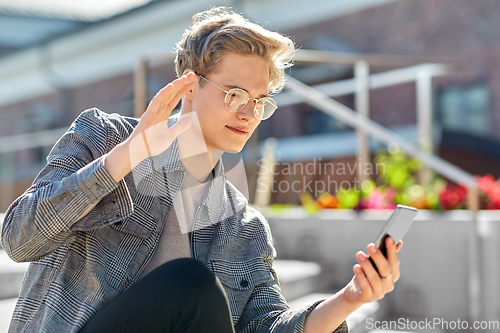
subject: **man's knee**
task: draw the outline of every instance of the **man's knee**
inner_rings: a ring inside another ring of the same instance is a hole
[[[165,277],[165,276],[169,279],[176,279],[180,282],[190,282],[204,280],[213,280],[214,276],[206,266],[200,261],[196,259],[190,258],[180,258],[168,262],[164,264],[157,268],[159,275]]]
[[[152,283],[157,283],[162,286],[162,289],[169,293],[173,291],[178,293],[181,292],[184,298],[188,298],[191,296],[201,297],[206,292],[211,293],[215,290],[220,290],[219,284],[217,282],[214,274],[199,260],[191,258],[180,258],[168,262],[160,266],[151,273]]]

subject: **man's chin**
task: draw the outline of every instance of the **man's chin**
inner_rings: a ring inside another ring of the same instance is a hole
[[[243,144],[241,147],[238,145],[232,145],[229,147],[227,146],[219,148],[221,150],[226,153],[234,154],[239,153],[241,152],[244,146]]]
[[[234,154],[241,152],[242,149],[237,149],[237,150],[229,148],[225,148],[227,149],[222,149],[225,153],[229,153]]]

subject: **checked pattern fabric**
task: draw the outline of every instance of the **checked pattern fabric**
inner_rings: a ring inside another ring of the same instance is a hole
[[[49,152],[46,165],[37,176],[32,185],[7,209],[2,230],[2,243],[9,256],[17,262],[31,262],[24,279],[8,332],[78,332],[87,321],[135,282],[154,253],[174,199],[180,188],[185,172],[179,158],[176,140],[164,153],[143,161],[121,181],[116,182],[104,167],[104,155],[126,139],[137,125],[139,119],[115,114],[109,114],[94,108],[82,112]],[[245,197],[225,178],[221,158],[213,170],[214,176],[206,200],[198,210],[194,223],[197,227],[190,236],[193,256],[204,263],[221,281],[228,296],[232,318],[236,332],[302,333],[305,318],[322,300],[303,308],[290,309],[280,290],[279,282],[272,265],[276,255],[268,223],[264,216],[249,205]],[[178,115],[172,115],[167,125],[172,126],[178,119]],[[335,332],[347,332],[345,321]]]

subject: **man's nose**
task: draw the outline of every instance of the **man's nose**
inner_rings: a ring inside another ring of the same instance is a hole
[[[250,99],[247,104],[243,109],[238,112],[239,117],[247,119],[247,121],[251,122],[255,120],[256,119],[255,116],[254,112],[255,104],[256,103],[254,100]]]

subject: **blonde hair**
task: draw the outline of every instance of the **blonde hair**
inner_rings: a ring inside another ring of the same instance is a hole
[[[289,38],[279,33],[270,31],[257,24],[250,22],[239,14],[227,11],[225,7],[217,7],[194,15],[192,26],[184,32],[182,38],[176,45],[175,67],[177,76],[180,77],[186,69],[192,69],[199,75],[205,76],[213,72],[226,54],[230,52],[246,55],[258,55],[268,62],[270,67],[268,93],[277,93],[281,91],[285,83],[284,69],[292,66],[295,47],[293,41]],[[200,80],[200,85],[204,85],[205,81]]]

